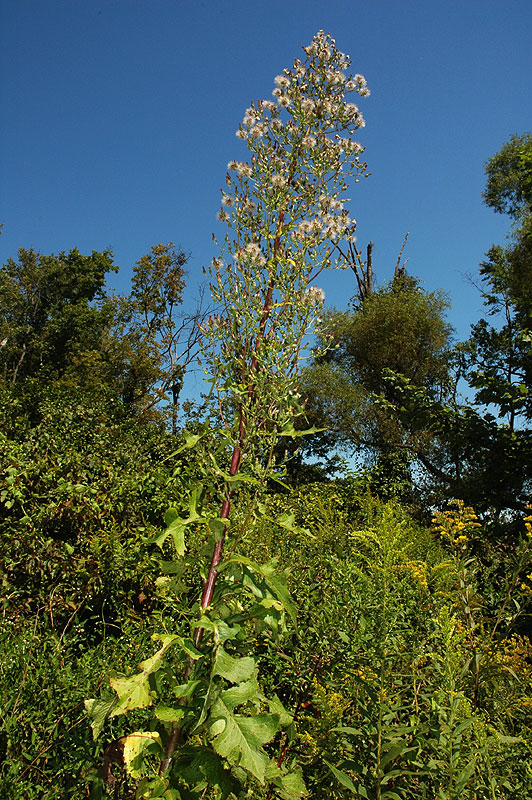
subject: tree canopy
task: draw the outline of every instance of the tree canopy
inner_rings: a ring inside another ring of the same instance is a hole
[[[479,269],[486,315],[472,326],[468,341],[452,344],[452,331],[445,318],[449,303],[441,294],[424,292],[418,281],[397,267],[392,281],[374,292],[372,284],[371,248],[365,265],[355,252],[358,295],[349,311],[331,313],[325,334],[335,342],[335,348],[321,356],[318,351],[302,380],[309,420],[328,429],[309,439],[308,452],[326,458],[335,447],[376,461],[377,472],[392,474],[399,464],[408,465],[415,471],[417,485],[423,484],[435,502],[458,496],[481,512],[498,516],[506,510],[523,510],[532,487],[532,433],[528,425],[532,416],[532,193],[532,136],[514,136],[486,164],[485,202],[497,212],[509,215],[512,226],[506,245],[492,245]]]
[[[98,347],[104,330],[109,326],[113,315],[104,301],[104,288],[106,273],[117,270],[110,252],[99,253],[95,251],[89,256],[83,256],[77,249],[48,256],[38,254],[33,250],[20,249],[18,261],[9,258],[0,270],[0,336],[2,343],[0,354],[0,367],[3,379],[9,385],[42,372],[57,376],[63,374],[72,360],[80,351]]]
[[[4,386],[28,397],[41,394],[57,384],[63,387],[82,387],[86,394],[108,392],[133,414],[163,409],[160,401],[169,400],[174,422],[185,370],[196,354],[200,307],[188,314],[181,311],[187,256],[169,244],[157,244],[134,265],[131,290],[128,295],[111,294],[106,285],[107,274],[118,271],[110,251],[83,256],[77,249],[55,255],[43,255],[31,250],[20,249],[17,260],[9,259],[0,269],[0,380]]]

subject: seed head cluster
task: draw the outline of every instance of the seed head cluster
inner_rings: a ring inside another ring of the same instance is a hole
[[[320,322],[326,294],[314,281],[323,270],[335,265],[335,245],[343,239],[354,240],[356,223],[347,209],[349,180],[366,174],[367,166],[361,159],[364,148],[356,139],[356,132],[365,126],[364,119],[352,96],[366,97],[370,92],[362,75],[349,73],[350,58],[338,50],[333,38],[320,30],[292,66],[275,75],[272,97],[249,103],[236,133],[247,150],[246,158],[229,160],[218,219],[227,226],[221,256],[211,262],[211,293],[224,324],[213,319],[204,329],[204,365],[211,364],[209,374],[222,374],[233,379],[242,399],[241,387],[260,382],[248,397],[247,418],[258,413],[259,396],[265,416],[271,421],[280,415],[278,400],[295,390],[300,360],[308,335]]]

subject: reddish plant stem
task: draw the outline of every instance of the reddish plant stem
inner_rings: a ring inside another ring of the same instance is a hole
[[[215,584],[218,573],[217,569],[222,557],[224,544],[227,530],[227,526],[225,526],[219,539],[215,543],[208,573],[204,584],[200,606],[201,613],[210,605],[212,598]],[[229,473],[232,478],[238,473],[240,465],[242,452],[241,448],[245,432],[245,426],[241,415],[241,421],[239,427],[239,443],[234,446]],[[222,504],[220,515],[222,519],[228,519],[230,511],[231,501],[233,492],[229,488],[227,495]],[[197,627],[194,632],[193,640],[196,647],[201,644],[204,629],[201,627]]]
[[[298,699],[292,719],[292,724],[297,721],[303,708],[304,698],[308,695],[308,691],[312,682],[322,663],[321,658],[318,658],[315,663],[309,679],[299,694]],[[278,767],[281,767],[290,747],[290,740],[286,739],[276,763]],[[268,800],[271,800],[273,793],[273,785],[271,785],[267,796]],[[283,731],[281,735],[284,739],[286,737],[286,733]],[[300,673],[299,668],[297,670],[298,676]]]
[[[281,234],[285,213],[284,209],[280,211],[273,247],[273,260],[274,266],[271,270],[268,286],[264,300],[258,335],[255,343],[249,369],[248,397],[251,402],[255,395],[255,389],[253,385],[252,376],[258,365],[258,351],[265,337],[266,328],[271,311],[275,281],[275,273],[281,240]],[[201,613],[211,604],[218,572],[217,568],[221,561],[227,530],[225,526],[220,537],[215,543],[208,573],[204,583],[200,605]],[[235,477],[239,471],[246,434],[246,419],[241,408],[238,435],[238,440],[233,449],[229,473],[230,477]],[[183,728],[174,724],[165,751],[165,755],[158,774],[162,775],[170,766],[175,751],[179,743]],[[222,519],[228,519],[230,510],[233,491],[229,488],[222,504],[220,515]],[[200,647],[204,632],[204,628],[199,626],[194,629],[193,639],[195,646]],[[183,680],[187,680],[194,666],[194,660],[188,657]]]
[[[252,377],[258,365],[258,351],[265,336],[266,326],[270,315],[273,297],[275,271],[272,271],[263,305],[263,311],[259,326],[259,332],[255,344],[250,364],[249,373],[248,397],[251,401],[255,394]],[[217,567],[221,561],[227,529],[226,525],[219,539],[215,544],[208,574],[204,584],[201,602],[202,611],[210,605],[218,572]],[[229,473],[230,477],[235,477],[239,470],[246,433],[246,427],[244,415],[241,409],[239,426],[238,443],[234,446]],[[284,211],[282,210],[279,215],[278,225],[274,242],[274,261],[276,264],[278,251],[280,246],[280,234],[284,219]],[[220,516],[226,520],[229,516],[232,494],[232,490],[229,490],[222,504]],[[195,645],[199,647],[203,634],[203,628],[199,627],[195,629],[194,638]]]

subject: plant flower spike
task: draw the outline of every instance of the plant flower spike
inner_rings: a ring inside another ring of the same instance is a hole
[[[212,297],[220,311],[219,324],[204,328],[203,363],[207,375],[216,376],[216,409],[228,407],[227,399],[235,400],[222,419],[232,451],[228,473],[232,479],[239,473],[244,455],[252,463],[271,450],[271,439],[289,425],[301,409],[278,402],[297,390],[299,364],[305,336],[312,331],[325,300],[324,291],[313,283],[325,268],[338,266],[331,255],[335,242],[343,238],[354,239],[356,224],[345,208],[348,177],[365,173],[367,165],[359,160],[363,147],[351,138],[365,123],[357,105],[347,100],[354,92],[364,97],[370,93],[362,75],[346,76],[349,58],[338,50],[333,39],[321,30],[304,50],[306,57],[276,77],[273,99],[250,104],[236,133],[246,143],[249,153],[248,161],[230,161],[219,216],[228,226],[220,258],[213,259],[210,268]],[[211,601],[216,567],[222,555],[224,535],[218,540],[201,603],[206,609]],[[230,485],[219,516],[229,517],[231,494]]]

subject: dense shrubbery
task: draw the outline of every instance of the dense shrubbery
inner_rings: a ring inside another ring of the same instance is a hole
[[[5,576],[3,599],[5,610],[22,609],[52,603],[60,620],[83,608],[98,616],[106,605],[106,614],[144,591],[152,573],[147,553],[139,563],[139,544],[141,536],[158,529],[164,510],[184,486],[178,461],[167,457],[169,448],[175,447],[161,427],[141,425],[134,419],[128,419],[97,398],[88,398],[80,392],[62,390],[42,397],[38,407],[40,422],[24,430],[22,414],[18,422],[23,431],[0,437],[1,460],[7,466],[0,478],[1,499],[0,524],[4,544],[1,557]]]
[[[528,601],[530,587],[517,578],[530,571],[532,543],[522,524],[522,553],[513,570],[508,563],[506,595],[499,594],[497,607],[487,599],[494,589],[484,577],[484,565],[473,553],[480,536],[474,518],[461,503],[438,517],[436,528],[421,527],[395,502],[384,503],[367,495],[354,495],[343,484],[307,487],[285,502],[314,533],[313,537],[273,529],[261,531],[255,546],[278,555],[281,564],[290,565],[290,584],[298,600],[298,636],[281,650],[269,645],[267,680],[282,688],[284,701],[298,713],[297,735],[288,752],[303,766],[307,784],[313,797],[479,798],[528,796],[531,791],[529,710],[532,702],[532,652],[529,639],[514,633],[515,607]]]
[[[283,526],[262,520],[245,546],[248,557],[258,562],[278,558],[278,571],[289,569],[289,584],[297,606],[297,628],[291,625],[287,635],[276,638],[256,620],[247,630],[248,653],[260,656],[259,682],[266,695],[276,693],[296,720],[289,738],[280,735],[269,747],[272,755],[302,769],[310,797],[427,798],[511,798],[532,793],[530,709],[532,705],[532,652],[528,638],[515,633],[515,609],[532,591],[524,576],[531,570],[531,541],[523,526],[523,551],[514,575],[509,567],[506,593],[490,585],[479,557],[472,555],[481,536],[476,521],[462,505],[440,515],[435,528],[420,527],[398,503],[379,501],[347,482],[304,486],[291,494],[272,495],[267,502],[267,517],[284,519]],[[2,743],[4,754],[2,796],[9,798],[83,797],[106,746],[125,731],[114,719],[101,743],[93,744],[82,700],[106,690],[106,674],[135,674],[135,664],[153,652],[148,633],[180,630],[175,603],[165,583],[151,582],[149,605],[124,591],[109,625],[101,618],[95,640],[88,617],[66,595],[57,613],[52,588],[36,593],[30,615],[16,604],[6,606],[2,631]],[[133,536],[127,542],[128,557],[120,577],[144,576],[151,549]],[[94,537],[99,547],[120,551],[103,532]],[[203,548],[202,536],[191,536],[191,559]],[[270,792],[251,780],[252,796],[268,798]],[[80,566],[63,562],[62,576],[79,574]],[[46,565],[49,554],[44,548],[34,562]],[[158,501],[168,502],[168,485],[161,487]],[[56,577],[55,592],[66,591],[66,583]],[[16,582],[8,564],[5,580]],[[11,537],[4,528],[4,541],[8,547]],[[71,542],[78,553],[83,544]]]

